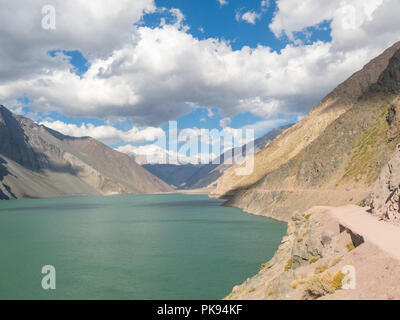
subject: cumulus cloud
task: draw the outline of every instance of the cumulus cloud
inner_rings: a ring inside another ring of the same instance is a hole
[[[239,23],[239,21],[244,21],[251,24],[255,24],[257,20],[261,18],[261,14],[254,11],[246,11],[245,13],[237,12],[236,15],[236,19]]]
[[[106,57],[114,50],[131,41],[134,28],[132,24],[140,21],[144,13],[155,12],[154,0],[122,0],[118,1],[100,0],[92,1],[70,0],[66,1],[60,0],[37,0],[33,1],[19,0],[8,1],[0,0],[0,19],[2,23],[0,30],[0,41],[1,45],[0,54],[0,83],[21,77],[30,77],[34,73],[45,73],[60,67],[60,62],[49,58],[47,52],[54,49],[73,50],[79,50],[90,59],[100,57]],[[49,4],[56,9],[56,30],[46,30],[42,28],[42,8]]]
[[[128,144],[115,148],[119,151],[129,155],[141,164],[151,163],[163,164],[167,163],[172,164],[207,164],[216,159],[222,153],[234,148],[242,146],[254,140],[254,128],[249,127],[237,128],[232,128],[227,126],[222,130],[213,130],[194,128],[188,128],[176,131],[170,129],[168,140],[165,135],[152,144],[143,145],[139,146]],[[274,124],[274,121],[269,121],[270,126]],[[267,128],[267,123],[262,126]],[[278,119],[276,123],[280,122]]]
[[[323,22],[328,21],[332,30],[331,34],[334,46],[333,49],[337,51],[348,52],[362,48],[376,52],[382,50],[389,44],[399,39],[400,33],[400,21],[396,17],[396,13],[400,8],[400,2],[395,0],[359,0],[325,1],[311,0],[307,1],[285,0],[279,0],[277,3],[278,10],[270,26],[271,31],[278,37],[285,35],[291,39],[295,38],[295,32],[301,32],[310,27],[314,27]]]
[[[222,119],[221,119],[219,123],[222,128],[224,128],[228,126],[231,122],[231,118],[227,117]]]
[[[136,162],[142,165],[145,164],[162,164],[169,163],[167,159],[170,157],[173,158],[173,152],[162,148],[154,144],[141,146],[136,146],[128,144],[127,145],[116,148],[117,151],[124,153],[128,155],[133,158]],[[171,164],[179,164],[177,163],[170,163]]]
[[[270,5],[270,1],[268,0],[262,0],[261,2],[261,6],[264,10],[265,9],[269,8]]]
[[[205,158],[210,159],[214,159],[218,156],[214,154],[201,155],[203,154],[197,154],[191,157],[183,153],[175,152],[161,147],[155,144],[146,145],[142,146],[136,146],[128,144],[129,145],[122,146],[115,149],[118,151],[127,154],[140,164],[173,164],[177,165],[186,164],[202,164],[201,160]],[[208,163],[208,159],[205,163]]]
[[[221,6],[223,6],[229,3],[228,2],[227,0],[217,0],[220,5]]]
[[[136,126],[156,126],[190,112],[194,106],[213,106],[225,117],[232,117],[246,110],[266,119],[277,114],[304,114],[326,94],[371,59],[400,38],[400,21],[396,15],[400,8],[398,0],[379,0],[307,1],[281,0],[277,2],[278,9],[269,28],[278,36],[287,36],[295,41],[296,33],[330,20],[332,43],[318,42],[306,45],[290,43],[278,53],[265,46],[233,50],[227,42],[212,38],[200,40],[189,34],[183,24],[184,17],[175,11],[176,22],[151,28],[138,24],[145,13],[157,10],[151,0],[119,1],[110,6],[108,1],[53,1],[58,13],[57,30],[42,30],[40,26],[42,0],[33,2],[0,0],[3,9],[0,13],[2,19],[0,57],[0,101],[14,103],[23,93],[30,97],[34,111],[48,112],[57,111],[65,115],[106,118],[112,116],[131,117]],[[53,58],[46,53],[54,49],[81,50],[90,61],[89,70],[80,77],[71,72],[68,59],[61,54]],[[356,15],[344,14],[351,11],[349,6],[354,6]]]
[[[164,131],[160,128],[152,127],[140,128],[134,127],[127,131],[118,130],[115,127],[106,125],[96,126],[90,123],[87,124],[83,123],[79,126],[62,122],[63,121],[42,121],[40,124],[69,136],[78,137],[83,137],[90,136],[103,142],[112,144],[120,142],[146,142],[153,141],[165,135]]]
[[[267,47],[252,49],[245,47],[235,52],[227,43],[214,39],[199,40],[174,26],[166,25],[155,29],[143,27],[137,29],[140,39],[137,45],[128,44],[123,48],[116,50],[108,57],[95,59],[86,73],[80,77],[70,72],[68,68],[50,70],[0,85],[0,99],[18,98],[21,93],[26,93],[31,99],[34,110],[48,112],[56,110],[66,115],[90,117],[125,116],[131,117],[135,124],[157,126],[191,111],[194,105],[214,105],[224,117],[231,117],[240,112],[247,111],[262,117],[269,117],[278,111],[282,113],[304,113],[339,82],[358,68],[369,58],[368,52],[362,51],[346,55],[331,52],[331,44],[319,42],[309,46],[299,46],[289,45],[278,54]]]

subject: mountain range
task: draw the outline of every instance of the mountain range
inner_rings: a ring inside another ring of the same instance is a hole
[[[167,192],[174,190],[170,186],[143,168],[128,156],[112,149],[100,142],[90,137],[76,138],[65,135],[38,124],[31,120],[13,113],[1,105],[0,110],[0,199],[39,198],[68,196],[126,194]]]
[[[169,184],[181,189],[189,190],[190,189],[200,189],[208,187],[212,187],[216,180],[223,175],[224,172],[233,165],[234,161],[230,159],[236,154],[241,152],[244,156],[246,151],[249,147],[249,145],[244,145],[235,149],[231,149],[223,153],[209,164],[201,165],[185,164],[187,165],[159,164],[145,164],[144,167],[155,175]],[[284,131],[292,126],[292,124],[276,128],[254,141],[254,153],[261,151],[267,144],[273,140]]]

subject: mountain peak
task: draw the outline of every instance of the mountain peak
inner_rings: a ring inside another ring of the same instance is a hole
[[[393,55],[390,59],[388,66],[380,76],[375,86],[374,87],[380,91],[392,93],[400,92],[400,47]]]
[[[350,77],[339,85],[321,101],[320,105],[324,105],[329,101],[336,101],[333,105],[344,104],[351,104],[355,102],[364,94],[371,90],[371,88],[376,88],[376,84],[380,81],[382,77],[393,62],[392,58],[399,55],[400,45],[400,41],[398,41],[378,56],[365,65],[362,69],[355,73]]]

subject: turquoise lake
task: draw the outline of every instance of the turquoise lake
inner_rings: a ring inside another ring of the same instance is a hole
[[[222,201],[209,198],[205,195],[166,194],[162,195],[130,195],[103,197],[84,197],[6,201],[0,201],[0,299],[220,299],[229,294],[232,288],[258,272],[260,265],[272,257],[286,231],[286,224],[262,217],[246,214],[239,209],[220,206]],[[41,284],[43,275],[41,271],[44,265],[53,265],[56,270],[56,290],[43,290]]]

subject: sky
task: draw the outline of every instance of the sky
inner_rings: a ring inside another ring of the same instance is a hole
[[[276,127],[295,122],[302,118],[330,91],[373,58],[400,39],[400,20],[397,16],[400,6],[399,0],[195,0],[35,0],[0,0],[0,103],[18,113],[65,134],[75,136],[91,136],[122,152],[152,156],[179,151],[165,149],[157,144],[157,139],[164,134],[169,138],[169,121],[177,121],[178,132],[186,130],[197,133],[202,129],[215,129],[228,131],[238,135],[245,129],[253,128],[256,139]]]

